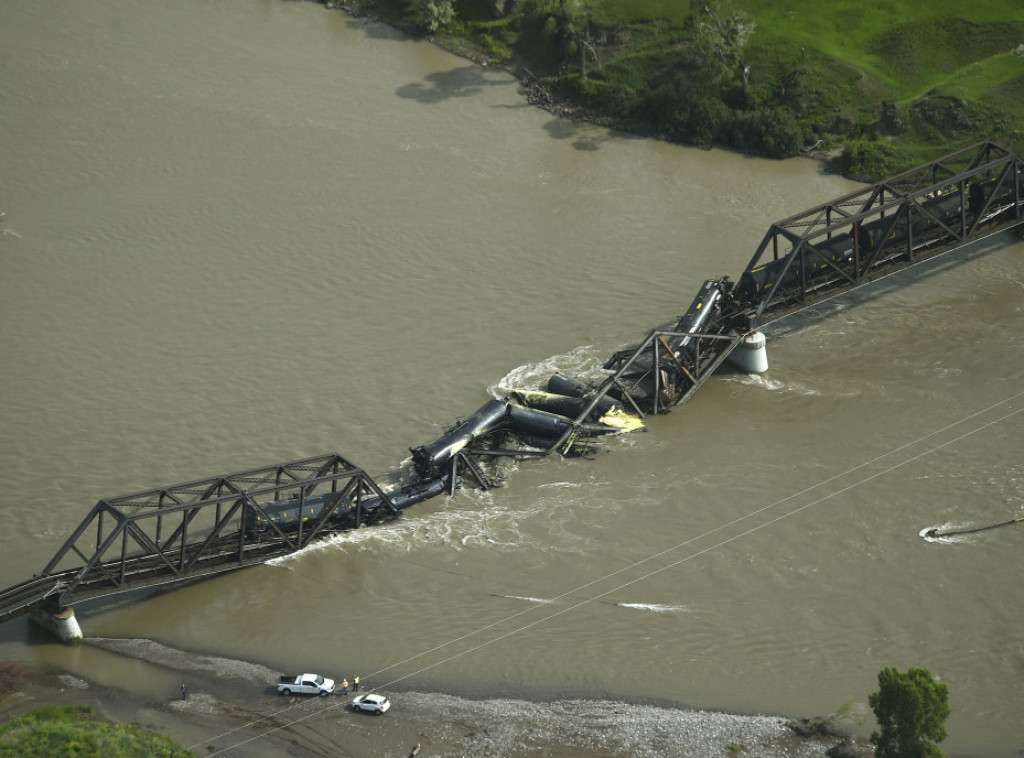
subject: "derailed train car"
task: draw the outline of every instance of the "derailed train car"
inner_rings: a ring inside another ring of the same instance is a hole
[[[374,523],[393,517],[398,511],[441,494],[448,487],[448,480],[445,476],[436,479],[417,482],[388,493],[389,504],[377,495],[367,498],[360,503],[362,513],[358,515],[356,503],[349,498],[342,500],[343,493],[331,492],[300,499],[297,495],[281,500],[246,505],[243,518],[245,531],[248,536],[254,537],[262,533],[279,529],[283,532],[296,531],[300,525],[310,525],[318,522],[330,510],[328,526],[335,529],[344,529],[355,525],[358,516],[363,522]]]
[[[512,390],[508,397],[492,399],[467,418],[459,422],[433,442],[410,449],[414,470],[421,480],[431,480],[444,475],[453,476],[452,469],[460,455],[485,449],[491,454],[504,448],[511,457],[519,454],[518,445],[546,450],[555,445],[563,435],[574,432],[586,438],[617,433],[636,427],[640,422],[623,421],[621,405],[610,399],[597,405],[588,418],[578,423],[577,418],[586,408],[580,399],[548,391]]]
[[[471,443],[504,426],[507,412],[507,401],[494,399],[489,401],[470,416],[456,425],[436,440],[428,444],[410,449],[414,468],[418,476],[424,480],[436,479],[442,475],[451,461]]]
[[[701,338],[700,333],[707,328],[719,313],[721,303],[731,288],[731,282],[727,277],[705,281],[687,310],[677,323],[675,329],[678,335],[668,338],[668,344],[676,359],[693,367],[697,356],[695,348]]]
[[[721,334],[734,328],[735,324],[730,320],[737,309],[732,296],[733,284],[729,277],[706,280],[672,331],[653,343],[653,349],[637,353],[636,347],[618,351],[604,364],[603,369],[619,373],[619,383],[608,392],[623,402],[642,406],[645,412],[665,410],[690,391],[705,372],[707,365],[715,361]]]

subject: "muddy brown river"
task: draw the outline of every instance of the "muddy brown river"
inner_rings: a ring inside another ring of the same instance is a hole
[[[857,188],[808,160],[768,161],[650,141],[556,118],[526,104],[511,76],[461,59],[379,24],[309,3],[11,0],[0,26],[0,356],[0,586],[13,585],[40,570],[99,498],[336,451],[376,476],[385,474],[503,388],[538,386],[553,370],[582,374],[653,327],[677,319],[705,279],[741,273],[770,223]],[[580,697],[807,717],[850,708],[868,735],[874,722],[866,701],[883,666],[925,667],[949,686],[952,711],[943,748],[952,754],[1011,758],[1024,746],[1024,525],[937,542],[919,536],[929,527],[1001,522],[1024,515],[1024,244],[1008,234],[777,323],[768,330],[769,372],[758,378],[724,372],[706,383],[692,401],[593,458],[522,463],[502,489],[429,500],[390,525],[343,535],[291,558],[156,595],[82,604],[77,613],[86,635],[154,639],[171,648],[230,656],[279,669],[358,673],[376,685],[477,697]],[[0,659],[43,660],[101,681],[116,669],[105,653],[41,641],[23,619],[0,626]],[[130,676],[142,690],[163,680]]]

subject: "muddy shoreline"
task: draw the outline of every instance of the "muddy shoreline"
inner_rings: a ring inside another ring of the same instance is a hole
[[[352,694],[320,698],[283,698],[273,690],[278,673],[260,664],[175,650],[149,640],[99,639],[82,642],[123,658],[146,662],[189,686],[186,698],[176,690],[160,700],[89,681],[79,675],[37,665],[5,666],[0,715],[6,721],[43,705],[87,705],[95,717],[116,723],[131,723],[165,734],[198,756],[244,756],[250,758],[335,756],[401,758],[412,755],[453,758],[457,756],[504,757],[549,756],[553,758],[701,758],[735,755],[751,758],[822,758],[843,740],[842,725],[826,734],[801,735],[810,722],[795,723],[781,716],[728,714],[599,700],[563,700],[540,702],[503,698],[473,700],[450,694],[387,690],[394,707],[382,718],[348,709]],[[870,756],[870,746],[859,740],[847,756]]]

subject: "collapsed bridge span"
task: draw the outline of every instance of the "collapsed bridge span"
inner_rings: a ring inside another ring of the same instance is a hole
[[[560,379],[548,390],[592,399],[595,405],[610,396],[639,415],[665,412],[689,399],[699,386],[728,358],[750,371],[766,368],[766,361],[745,352],[760,350],[764,338],[755,330],[771,321],[1006,230],[1024,231],[1024,159],[994,143],[986,142],[962,149],[771,225],[735,286],[728,276],[706,281],[672,332],[652,330],[641,344],[615,352],[603,367],[610,373],[603,379],[568,386]],[[544,451],[567,453],[575,432],[566,432]],[[578,424],[594,405],[573,418]]]
[[[511,389],[504,398],[493,398],[466,419],[457,421],[434,442],[411,448],[411,471],[395,474],[396,487],[386,491],[352,463],[334,454],[101,500],[37,576],[0,592],[0,622],[34,611],[57,619],[73,601],[194,579],[247,566],[298,550],[328,533],[390,520],[406,507],[444,493],[452,494],[468,478],[485,489],[494,485],[494,460],[589,453],[601,436],[639,429],[646,415],[665,413],[688,400],[725,361],[732,360],[748,371],[765,371],[764,338],[757,328],[783,316],[997,233],[1024,230],[1024,160],[991,142],[964,149],[771,225],[736,284],[726,276],[705,281],[673,329],[653,329],[636,345],[614,352],[603,366],[604,376],[587,381],[557,373],[542,387]]]

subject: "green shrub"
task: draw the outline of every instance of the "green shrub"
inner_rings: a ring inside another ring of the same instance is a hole
[[[194,754],[163,735],[128,724],[111,724],[91,719],[88,708],[69,706],[44,706],[0,726],[0,758],[172,758],[186,758]]]
[[[627,116],[635,112],[639,101],[636,90],[623,82],[613,81],[600,88],[598,92],[598,100],[609,113],[616,116]]]
[[[841,159],[843,174],[862,181],[877,181],[893,173],[896,166],[896,151],[886,141],[863,139],[847,143],[844,149]]]
[[[481,33],[476,36],[476,42],[485,53],[492,59],[501,59],[505,54],[505,50],[502,44],[497,41],[489,33]]]
[[[451,23],[455,16],[453,0],[412,0],[413,8],[420,23],[427,29],[432,32]]]
[[[731,111],[722,101],[716,88],[709,84],[695,86],[691,85],[680,94],[681,102],[677,112],[676,131],[680,138],[693,144],[708,145],[723,139],[723,130],[732,118]]]
[[[791,111],[780,108],[760,108],[750,111],[735,111],[728,129],[729,142],[742,151],[775,158],[789,157],[798,154],[804,141],[803,129]]]
[[[679,130],[680,120],[680,115],[683,104],[678,86],[671,84],[663,84],[654,89],[647,91],[641,99],[639,107],[645,119],[650,122],[659,130],[671,133]]]
[[[609,84],[602,79],[594,77],[582,78],[578,76],[572,77],[567,77],[565,81],[566,85],[570,87],[588,103],[593,105],[600,104],[604,105],[605,93]]]
[[[878,674],[879,691],[869,696],[869,703],[881,728],[871,735],[871,741],[876,747],[876,758],[942,758],[943,754],[936,745],[947,737],[944,723],[950,712],[947,686],[934,680],[928,669],[910,668],[905,674],[892,667],[887,667]]]

